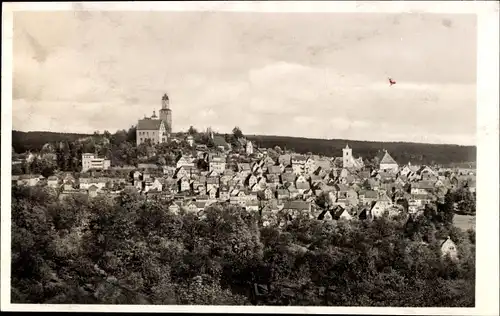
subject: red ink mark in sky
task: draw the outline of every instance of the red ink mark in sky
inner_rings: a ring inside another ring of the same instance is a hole
[[[397,83],[395,82],[397,81],[395,81],[390,78],[388,78],[390,85],[391,86]]]

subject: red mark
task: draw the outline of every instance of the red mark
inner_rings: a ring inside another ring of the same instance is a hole
[[[388,78],[390,85],[391,86],[397,83],[395,82],[397,81],[395,81],[390,78]]]

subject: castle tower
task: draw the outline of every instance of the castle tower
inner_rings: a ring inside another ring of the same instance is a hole
[[[349,168],[353,166],[353,163],[352,150],[346,143],[346,147],[342,150],[343,152],[343,167],[345,168]]]
[[[166,129],[168,133],[171,133],[172,129],[172,112],[170,108],[169,98],[167,94],[165,93],[162,98],[162,107],[160,111],[160,119],[164,121]]]

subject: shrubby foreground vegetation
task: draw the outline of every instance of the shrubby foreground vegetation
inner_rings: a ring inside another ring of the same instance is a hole
[[[301,217],[285,221],[283,217],[280,225],[262,227],[259,214],[228,205],[216,204],[202,214],[174,214],[168,210],[169,203],[152,200],[133,192],[122,193],[116,201],[106,197],[91,198],[75,195],[61,202],[45,188],[13,186],[12,207],[12,303],[140,304],[290,305],[452,307],[473,307],[475,298],[475,231],[464,232],[452,226],[453,214],[451,209],[428,209],[423,216],[412,220],[383,218],[372,221],[319,221]],[[448,236],[457,244],[459,256],[457,261],[441,257],[438,239]]]

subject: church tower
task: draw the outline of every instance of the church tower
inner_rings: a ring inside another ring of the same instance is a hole
[[[169,99],[168,95],[165,93],[162,98],[162,107],[160,111],[160,119],[164,121],[166,129],[168,133],[171,133],[172,129],[172,112],[170,108]]]
[[[353,165],[352,161],[353,159],[352,154],[352,150],[346,143],[346,147],[342,150],[343,152],[343,167],[346,168],[351,168]]]

